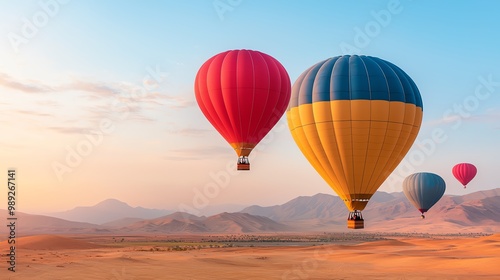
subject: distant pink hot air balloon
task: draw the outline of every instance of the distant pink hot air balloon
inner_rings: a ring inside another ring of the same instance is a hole
[[[477,172],[477,168],[473,165],[469,163],[459,163],[453,167],[452,172],[456,179],[466,188],[466,185],[476,176]]]

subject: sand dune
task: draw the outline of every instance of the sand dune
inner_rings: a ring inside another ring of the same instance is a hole
[[[500,234],[478,238],[441,239],[423,238],[397,238],[352,244],[327,244],[315,246],[271,246],[218,248],[184,251],[148,250],[156,245],[147,246],[143,245],[109,246],[97,248],[89,240],[55,236],[36,236],[19,238],[19,242],[24,244],[18,251],[18,263],[17,272],[9,274],[10,279],[51,279],[101,279],[126,280],[145,279],[243,279],[248,280],[267,279],[315,279],[499,279],[500,273]],[[44,249],[58,247],[49,251]],[[89,237],[93,242],[97,239]]]
[[[16,239],[16,248],[20,249],[41,250],[55,250],[84,249],[92,249],[105,247],[102,245],[94,244],[89,242],[83,241],[61,236],[51,235],[39,235],[37,236],[31,236],[21,237]],[[7,241],[0,242],[0,248],[7,248]]]
[[[391,239],[393,240],[388,240],[376,241],[366,242],[356,245],[353,246],[357,247],[361,247],[364,249],[374,248],[387,247],[407,246],[412,246],[412,244],[407,242]]]

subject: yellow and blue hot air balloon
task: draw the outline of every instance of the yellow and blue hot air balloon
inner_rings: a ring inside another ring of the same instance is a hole
[[[421,217],[425,219],[424,213],[428,211],[432,206],[440,200],[443,195],[445,191],[446,187],[445,181],[439,175],[432,173],[426,172],[423,172],[410,175],[403,180],[403,191],[408,200],[421,212]]]
[[[396,167],[408,151],[416,138],[422,121],[422,101],[418,88],[410,77],[396,65],[376,57],[357,55],[344,55],[327,59],[314,65],[301,74],[293,85],[291,100],[286,114],[290,131],[299,148],[312,165],[322,177],[343,200],[349,210],[348,228],[364,228],[364,222],[360,211],[364,209],[370,198]]]

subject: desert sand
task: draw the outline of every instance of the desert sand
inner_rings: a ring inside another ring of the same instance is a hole
[[[442,279],[500,279],[500,234],[481,237],[425,238],[408,237],[388,238],[372,241],[329,242],[302,245],[295,243],[249,245],[238,247],[210,248],[198,238],[178,243],[155,241],[159,237],[126,237],[125,242],[120,238],[87,236],[65,236],[45,235],[21,237],[17,239],[17,257],[16,272],[7,271],[6,262],[2,261],[0,278],[13,280],[40,279],[54,280],[61,279],[112,279],[116,280],[163,279],[246,279],[250,280],[265,279]],[[4,260],[7,244],[4,240],[0,245]],[[180,249],[187,244],[192,249],[184,251]]]

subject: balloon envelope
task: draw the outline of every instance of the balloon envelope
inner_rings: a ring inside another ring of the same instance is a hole
[[[476,176],[477,172],[477,168],[473,165],[469,163],[462,163],[455,165],[452,170],[452,172],[454,176],[464,187],[465,188],[468,183]]]
[[[414,82],[403,70],[391,63],[376,57],[352,55],[345,55],[327,59],[314,65],[301,74],[293,86],[291,99],[287,112],[287,119],[290,131],[296,143],[309,162],[329,185],[343,200],[350,211],[363,210],[370,198],[400,162],[412,145],[419,131],[422,119],[422,100],[418,89]]]
[[[423,173],[416,173],[408,176],[403,182],[403,191],[408,200],[419,210],[422,214],[429,210],[443,195],[445,191],[446,187],[445,182],[440,176],[433,173],[421,172]]]
[[[231,50],[216,55],[205,62],[198,71],[195,81],[195,95],[198,104],[205,117],[234,149],[238,156],[248,156],[252,150],[272,128],[284,113],[290,98],[291,84],[287,72],[280,62],[268,55],[257,51],[247,50]]]

